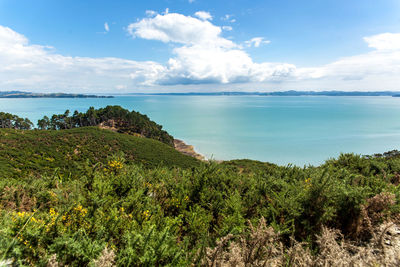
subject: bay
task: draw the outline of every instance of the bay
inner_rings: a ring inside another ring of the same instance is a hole
[[[357,154],[365,154],[380,153],[400,147],[400,98],[388,97],[353,97],[297,96],[293,97],[241,96],[195,96],[142,95],[138,96],[117,96],[113,98],[46,98],[0,99],[0,111],[7,112],[28,118],[35,123],[45,115],[49,116],[62,113],[67,109],[71,110],[85,111],[91,106],[98,108],[108,105],[119,105],[130,110],[135,110],[147,115],[153,120],[162,125],[171,135],[194,146],[197,152],[217,160],[224,160],[246,158],[286,165],[290,163],[302,166],[306,164],[317,165],[332,157],[336,157],[341,153],[353,152]]]

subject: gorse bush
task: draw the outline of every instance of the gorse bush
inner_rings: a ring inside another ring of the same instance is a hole
[[[124,159],[128,164],[137,163],[150,168],[160,166],[190,168],[198,165],[199,161],[194,158],[184,155],[167,145],[152,139],[117,133],[109,130],[100,129],[97,127],[82,127],[66,130],[47,130],[49,131],[35,130],[25,131],[9,129],[0,129],[0,178],[5,178],[32,175],[39,175],[47,173],[52,175],[56,171],[61,174],[72,175],[78,175],[82,168],[84,162],[89,161],[90,165],[94,165],[98,163],[106,164],[109,158],[117,151],[124,154]]]
[[[326,225],[342,233],[344,238],[360,242],[373,237],[375,228],[381,223],[399,214],[399,187],[393,180],[400,170],[400,158],[365,158],[349,154],[327,162],[319,167],[309,167],[279,166],[248,161],[236,161],[221,163],[203,163],[199,166],[190,168],[172,168],[164,166],[148,168],[140,164],[133,164],[118,154],[94,165],[88,162],[79,162],[77,173],[57,173],[50,175],[36,175],[18,176],[0,180],[0,258],[11,259],[19,264],[45,266],[50,261],[71,266],[92,266],[101,259],[106,258],[120,266],[181,266],[193,264],[206,265],[212,262],[223,262],[226,257],[235,253],[244,262],[256,261],[267,262],[265,257],[272,255],[277,262],[282,262],[295,242],[302,245],[296,249],[305,249],[312,261],[314,256],[324,252],[319,236],[324,235]],[[256,231],[263,233],[264,237],[256,237]],[[261,226],[257,229],[251,225],[258,225],[261,219]],[[265,244],[276,244],[268,249]]]
[[[92,107],[85,113],[74,112],[71,117],[68,112],[40,120],[37,125],[44,130],[25,131],[30,123],[3,113],[2,127],[15,129],[0,129],[0,265],[6,262],[22,266],[187,266],[191,265],[210,266],[262,266],[269,265],[306,266],[387,264],[397,266],[400,238],[396,241],[396,230],[391,230],[392,248],[387,250],[383,241],[391,226],[380,229],[389,220],[400,222],[400,157],[397,151],[366,157],[350,154],[341,155],[338,159],[332,159],[317,167],[280,166],[249,160],[237,160],[219,163],[202,162],[178,152],[171,147],[172,137],[144,115],[114,106],[96,110]]]

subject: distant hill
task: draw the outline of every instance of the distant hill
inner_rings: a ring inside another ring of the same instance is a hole
[[[42,174],[45,172],[53,173],[56,168],[60,168],[61,173],[76,173],[76,163],[88,161],[92,165],[99,163],[106,163],[109,157],[117,153],[123,153],[127,163],[140,163],[147,167],[165,166],[186,168],[199,165],[199,161],[192,157],[184,155],[166,144],[152,139],[114,132],[110,130],[102,129],[95,127],[83,127],[65,130],[31,130],[27,131],[10,129],[0,129],[0,177],[13,177],[30,174]]]
[[[389,91],[372,91],[368,92],[356,91],[294,91],[293,90],[289,91],[273,92],[265,93],[265,95],[272,96],[394,96],[399,94],[399,92]]]
[[[127,95],[131,96],[140,95],[147,95],[164,96],[162,95],[169,96],[221,96],[231,96],[252,95],[266,95],[266,93],[264,92],[182,92],[180,93],[136,93],[120,94],[123,95]]]
[[[367,92],[359,91],[301,91],[289,90],[291,91],[267,92],[212,92],[199,92],[165,93],[129,93],[123,95],[153,95],[160,96],[164,95],[169,96],[389,96],[400,97],[400,92],[390,91],[371,91]]]
[[[77,94],[57,93],[37,93],[18,91],[0,91],[0,98],[113,98],[113,96],[103,96],[95,95]]]

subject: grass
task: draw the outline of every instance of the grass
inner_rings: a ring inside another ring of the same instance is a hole
[[[88,161],[92,165],[99,163],[106,163],[109,157],[118,153],[123,153],[127,163],[140,163],[147,167],[155,167],[159,165],[186,168],[196,166],[200,163],[194,158],[181,154],[171,147],[156,140],[124,134],[117,133],[95,127],[84,127],[67,130],[32,130],[28,131],[8,129],[0,129],[0,177],[18,177],[33,174],[40,175],[38,174],[52,173],[57,167],[62,173],[76,172],[76,164]]]

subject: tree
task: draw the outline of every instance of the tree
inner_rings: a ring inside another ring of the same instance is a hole
[[[46,116],[45,116],[41,119],[39,119],[37,124],[39,129],[44,130],[48,130],[50,126],[50,121],[48,117]]]
[[[3,112],[0,112],[0,128],[11,128],[15,129],[28,130],[32,128],[33,127],[33,123],[27,118],[22,118],[12,114]]]

